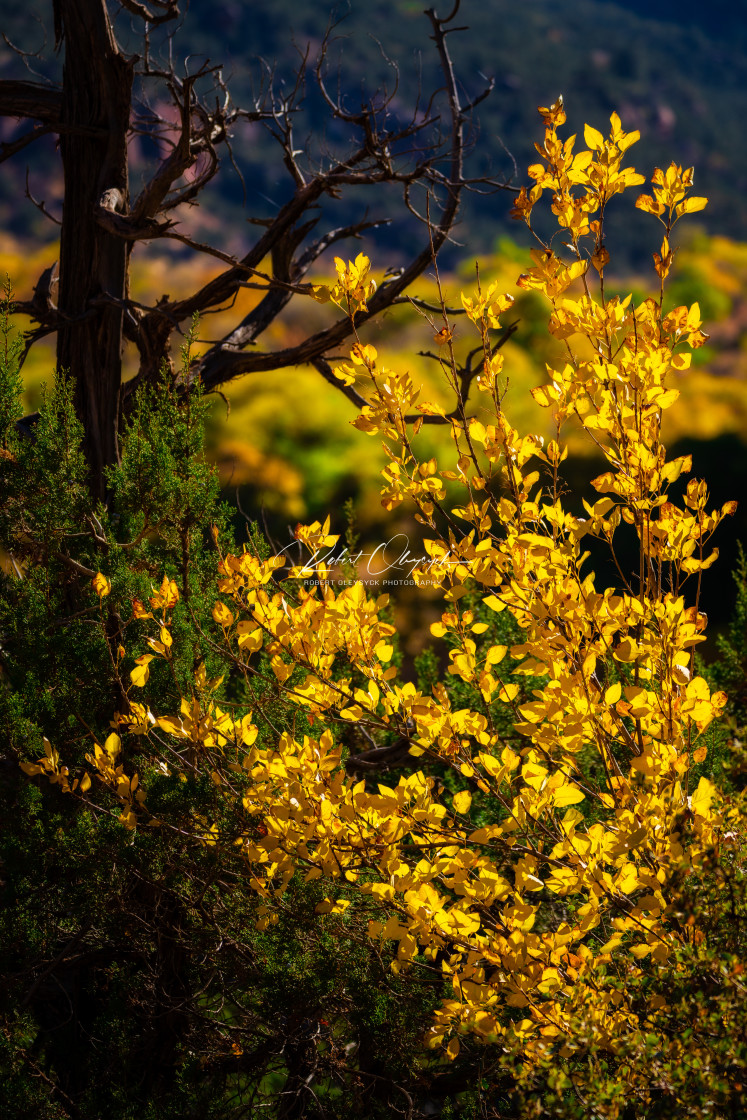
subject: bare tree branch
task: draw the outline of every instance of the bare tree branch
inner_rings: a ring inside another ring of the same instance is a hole
[[[202,66],[195,74],[187,76],[176,91],[175,100],[180,111],[181,127],[178,141],[174,144],[170,156],[161,164],[156,173],[141,193],[133,206],[131,216],[134,223],[138,223],[159,213],[165,198],[175,182],[194,164],[203,148],[196,142],[193,132],[193,92],[196,81],[210,70]],[[202,185],[217,171],[218,161],[213,151],[211,175],[202,179]],[[200,138],[203,144],[207,143],[203,134]]]
[[[53,126],[48,124],[41,124],[36,126],[15,141],[0,144],[0,164],[33,143],[36,139],[53,131]]]
[[[172,338],[195,313],[205,316],[230,307],[244,287],[261,288],[260,302],[199,358],[190,375],[208,391],[248,373],[309,364],[360,408],[367,403],[351,388],[343,389],[332,375],[327,356],[339,349],[354,329],[345,317],[280,350],[259,349],[257,342],[296,295],[309,294],[308,272],[330,248],[392,222],[388,214],[335,225],[328,220],[329,204],[362,188],[399,187],[400,205],[424,224],[425,242],[395,273],[390,272],[355,321],[355,329],[409,298],[409,289],[451,237],[464,191],[509,188],[504,182],[465,176],[466,125],[472,112],[492,90],[491,82],[463,106],[447,43],[460,3],[443,19],[431,8],[427,13],[444,81],[426,102],[419,94],[411,116],[403,121],[397,95],[399,72],[380,48],[394,75],[393,88],[383,89],[353,109],[347,105],[340,78],[333,94],[327,75],[334,25],[329,26],[313,67],[306,49],[289,89],[276,88],[274,69],[263,62],[260,93],[249,107],[234,106],[220,68],[206,63],[177,75],[171,33],[166,64],[153,60],[150,27],[179,15],[177,0],[124,0],[124,10],[144,22],[137,100],[133,84],[135,60],[125,58],[117,44],[106,0],[57,0],[57,37],[82,67],[94,23],[98,54],[88,111],[71,113],[63,105],[66,92],[33,82],[0,82],[0,113],[40,121],[39,126],[0,149],[0,161],[49,131],[60,134],[67,160],[66,182],[82,196],[80,174],[73,175],[72,152],[84,143],[96,158],[98,190],[86,185],[88,243],[103,238],[110,264],[82,301],[64,298],[56,308],[41,282],[24,311],[40,323],[29,343],[55,329],[70,342],[73,323],[96,334],[95,316],[108,316],[105,333],[110,365],[125,336],[136,344],[141,361],[137,376],[123,386],[117,396],[118,424],[140,385],[155,381],[169,355]],[[250,219],[260,228],[253,246],[239,257],[180,228],[181,207],[194,203],[218,171],[224,151],[233,160],[230,131],[239,122],[261,122],[277,141],[291,190],[272,219]],[[182,299],[163,299],[147,307],[132,299],[125,280],[132,245],[159,239],[170,240],[225,263],[224,271]],[[295,127],[310,67],[331,120],[347,132],[347,148],[312,153],[309,145],[297,146]],[[141,136],[159,145],[163,155],[130,205],[127,168],[122,159],[128,136]],[[116,137],[117,158],[112,160],[110,124],[103,126],[102,105],[115,103],[124,132]],[[425,214],[413,201],[416,187],[426,194]],[[95,454],[105,454],[108,437],[96,443]],[[450,422],[440,417],[423,417],[423,423]],[[173,109],[162,108],[164,91]],[[466,392],[474,372],[466,369]],[[31,199],[48,216],[44,203]]]
[[[46,209],[46,204],[45,200],[37,200],[31,192],[29,181],[29,170],[27,167],[25,185],[25,196],[44,216],[57,225],[62,225],[61,220],[56,217],[51,212]]]
[[[295,184],[296,192],[241,262],[186,300],[173,302],[145,317],[142,330],[155,338],[164,336],[164,325],[157,320],[164,311],[181,320],[231,298],[243,281],[247,268],[257,268],[265,257],[275,251],[301,217],[325,194],[333,195],[345,186],[371,185],[382,182],[402,183],[406,191],[416,181],[439,186],[447,196],[439,222],[429,230],[428,245],[396,276],[381,286],[370,302],[368,315],[359,316],[357,323],[380,313],[398,299],[424,270],[447,238],[455,219],[463,186],[464,112],[461,107],[450,57],[446,45],[446,24],[431,11],[430,18],[446,82],[450,119],[449,176],[445,176],[435,167],[433,151],[404,171],[395,168],[391,152],[404,141],[415,137],[425,125],[420,120],[382,134],[377,122],[377,109],[372,105],[350,114],[327,90],[320,64],[316,68],[322,94],[335,115],[363,130],[361,141],[357,151],[307,180],[294,162],[290,127],[284,124],[281,139]],[[254,342],[270,321],[269,312],[279,313],[288,300],[266,297],[262,313],[256,308],[249,320],[208,351],[195,370],[207,389],[249,372],[314,361],[330,349],[338,346],[351,332],[351,324],[345,319],[291,348],[270,354],[242,352],[242,347]],[[294,264],[292,279],[296,283],[324,246],[318,243],[317,249],[305,252]],[[137,381],[129,386],[129,393],[136,389]]]
[[[62,90],[29,81],[0,79],[0,116],[8,116],[23,119],[39,120],[53,128],[60,125],[62,113]]]

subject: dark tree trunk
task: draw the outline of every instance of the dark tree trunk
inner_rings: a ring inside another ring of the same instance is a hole
[[[100,0],[56,0],[56,24],[64,37],[65,60],[63,74],[61,149],[64,171],[64,200],[60,255],[59,311],[67,320],[58,332],[57,357],[59,369],[69,371],[75,381],[75,409],[85,428],[84,448],[90,468],[92,492],[103,499],[105,492],[104,468],[117,461],[123,316],[122,301],[127,295],[129,243],[101,226],[96,219],[99,208],[122,209],[128,204],[127,133],[129,123],[134,60],[125,59],[119,52],[105,6]]]

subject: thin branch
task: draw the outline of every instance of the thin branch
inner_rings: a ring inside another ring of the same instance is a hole
[[[36,126],[15,141],[4,143],[0,145],[0,164],[28,146],[40,137],[54,131],[53,126],[48,124],[41,124]]]
[[[187,76],[173,97],[180,110],[181,128],[179,138],[167,159],[163,161],[153,177],[140,194],[132,208],[131,215],[134,222],[141,222],[145,219],[153,218],[160,210],[163,202],[172,186],[195,161],[197,156],[192,147],[193,139],[192,121],[193,101],[193,87],[198,78],[211,70],[206,66],[200,68],[195,74]],[[176,83],[172,79],[171,86],[173,92],[176,88]]]
[[[400,275],[381,285],[368,303],[368,312],[356,316],[356,329],[369,318],[379,315],[399,297],[428,266],[448,237],[456,217],[462,186],[464,116],[460,104],[452,65],[445,39],[448,30],[431,9],[429,14],[445,78],[451,118],[450,174],[448,178],[438,177],[448,196],[437,225],[429,224],[429,242]],[[297,346],[272,354],[237,352],[220,345],[212,348],[197,364],[195,375],[200,377],[206,389],[248,372],[307,363],[314,364],[351,334],[354,326],[345,318],[328,329],[312,336]],[[407,174],[397,173],[386,175],[383,170],[353,171],[351,161],[315,178],[286,205],[250,255],[257,257],[261,247],[266,251],[307,207],[325,190],[342,183],[398,181],[408,184],[432,174],[432,159]],[[370,154],[365,144],[356,152],[355,161],[362,162]],[[177,314],[191,313],[200,307],[189,307],[190,301],[185,301],[186,306]],[[348,114],[343,118],[353,117],[357,120],[360,115]]]
[[[152,26],[155,26],[174,19],[179,16],[178,0],[159,0],[151,0],[158,6],[166,9],[162,15],[155,15],[144,5],[135,0],[119,0],[123,7],[132,14],[142,19]]]
[[[365,398],[351,385],[346,385],[336,377],[329,362],[322,358],[313,360],[309,363],[317,370],[326,381],[351,401],[359,411],[366,407],[370,407],[370,402]],[[450,425],[454,419],[461,419],[461,413],[458,408],[444,416],[436,415],[430,415],[418,412],[404,415],[403,419],[404,423],[411,424],[418,423],[436,425]],[[474,371],[469,374],[471,378],[478,371]]]
[[[34,198],[29,185],[29,169],[27,168],[26,174],[25,193],[25,197],[47,218],[60,227],[63,222],[46,209],[46,203],[44,199],[40,201]]]

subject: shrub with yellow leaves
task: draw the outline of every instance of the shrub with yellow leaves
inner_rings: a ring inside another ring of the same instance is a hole
[[[212,643],[249,692],[281,694],[299,718],[274,738],[259,734],[251,713],[217,706],[218,683],[197,679],[178,716],[135,704],[115,718],[119,734],[145,736],[155,756],[168,749],[168,766],[203,769],[236,812],[230,837],[209,821],[191,822],[194,834],[245,865],[247,887],[263,897],[260,929],[273,926],[291,882],[324,879],[330,888],[316,912],[348,922],[364,906],[372,951],[391,952],[391,971],[434,967],[451,988],[427,1030],[427,1047],[453,1062],[465,1042],[492,1045],[525,1090],[542,1071],[557,1101],[591,1089],[572,1069],[613,1067],[619,1086],[629,1075],[644,1114],[654,1097],[640,1066],[672,1008],[660,993],[647,1006],[641,976],[660,982],[705,935],[681,913],[682,879],[702,873],[715,851],[742,836],[740,818],[704,772],[710,725],[721,717],[728,697],[711,690],[695,659],[707,622],[699,607],[702,574],[718,557],[709,540],[736,503],[712,511],[704,481],[677,482],[691,468],[687,456],[669,460],[661,438],[662,417],[704,336],[697,304],[664,313],[663,289],[675,252],[671,239],[678,220],[706,204],[691,194],[693,171],[672,165],[635,204],[664,224],[663,242],[654,260],[660,294],[640,302],[605,294],[607,208],[612,199],[645,180],[622,161],[636,139],[613,113],[608,138],[587,125],[584,150],[557,135],[566,115],[561,102],[542,110],[545,137],[514,210],[538,243],[519,285],[543,293],[550,307],[549,331],[565,346],[565,361],[534,394],[554,417],[554,439],[520,435],[512,426],[497,338],[512,298],[480,284],[461,298],[484,358],[475,373],[476,401],[456,364],[444,305],[444,344],[437,355],[456,400],[453,412],[423,400],[407,371],[387,369],[361,337],[335,375],[366,399],[354,426],[384,441],[384,508],[410,503],[427,536],[414,580],[440,589],[444,608],[431,633],[445,648],[446,673],[427,691],[401,676],[387,595],[371,595],[363,581],[336,588],[320,552],[336,543],[328,521],[295,532],[312,557],[282,571],[286,557],[263,557],[251,550],[222,555]],[[582,431],[608,463],[580,517],[568,511],[562,472],[568,430]],[[127,800],[124,827],[152,824],[147,798],[120,774],[108,742],[94,757],[99,778]],[[325,295],[354,316],[370,293],[369,261],[361,255],[352,263],[337,262],[337,284]],[[158,634],[131,674],[132,689],[146,689],[149,659],[173,657],[167,579],[153,602]],[[449,424],[456,462],[446,467],[418,458],[418,433],[425,418]],[[547,191],[565,245],[563,256],[533,228],[532,215]],[[616,566],[616,584],[604,587],[589,568],[588,539],[605,543]],[[632,572],[618,565],[616,542],[624,533],[638,540],[638,563]],[[613,1087],[595,1115],[623,1117],[627,1100]],[[59,761],[51,751],[28,771],[60,781]],[[371,780],[380,758],[398,772],[390,785]],[[495,618],[510,617],[513,639],[496,641]],[[357,760],[347,755],[355,733],[372,747]],[[536,1098],[526,1097],[528,1115],[544,1115]]]

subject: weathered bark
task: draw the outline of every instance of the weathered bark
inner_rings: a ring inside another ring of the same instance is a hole
[[[60,17],[65,46],[60,144],[64,171],[64,198],[60,253],[59,310],[62,321],[58,333],[57,352],[58,368],[69,371],[75,382],[75,409],[85,428],[84,449],[90,468],[91,486],[98,497],[105,497],[105,468],[117,461],[123,314],[123,302],[126,297],[130,243],[101,226],[95,218],[100,207],[126,209],[128,201],[127,145],[134,65],[119,52],[105,5],[98,0],[58,0],[55,13]]]

